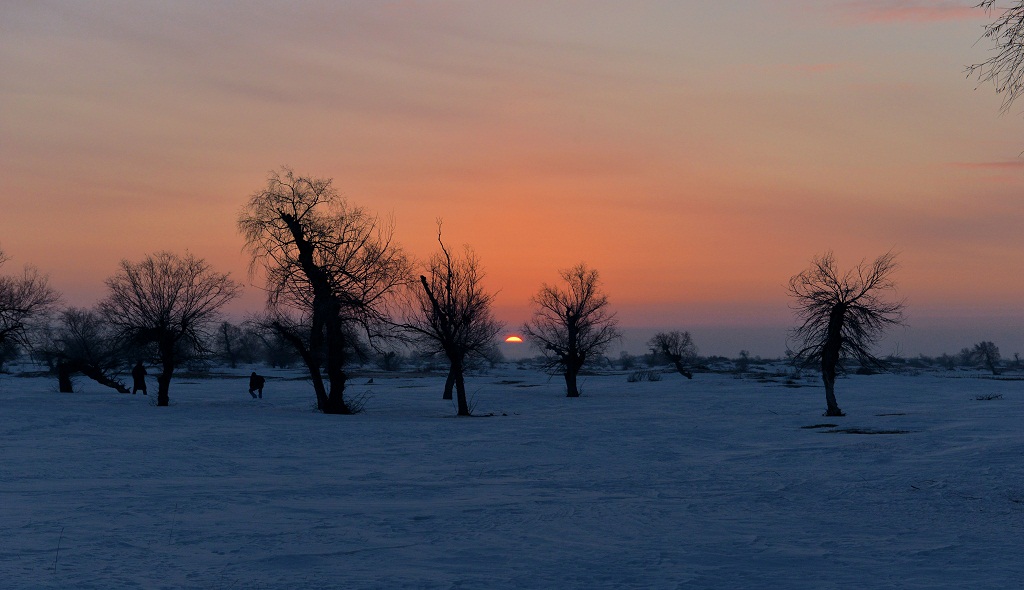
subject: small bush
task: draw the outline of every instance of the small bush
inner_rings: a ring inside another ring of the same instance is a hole
[[[365,390],[364,392],[347,397],[346,403],[352,415],[366,412],[366,405],[373,395],[370,390]]]
[[[631,383],[645,381],[649,381],[653,382],[662,380],[662,376],[660,372],[653,370],[637,370],[628,375],[627,381]]]

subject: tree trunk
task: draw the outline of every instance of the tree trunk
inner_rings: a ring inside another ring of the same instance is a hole
[[[171,388],[171,376],[174,375],[174,368],[175,362],[174,349],[177,344],[174,340],[167,339],[160,342],[160,362],[163,370],[157,377],[157,406],[170,406],[171,402],[170,390]]]
[[[332,287],[327,272],[316,264],[314,257],[315,248],[306,235],[302,223],[296,217],[280,211],[280,218],[284,221],[293,237],[298,254],[299,265],[308,280],[313,292],[310,337],[306,363],[310,371],[317,397],[318,409],[325,413],[350,413],[344,401],[344,375],[339,366],[337,372],[331,363],[345,353],[335,348],[338,337],[338,303],[334,300]],[[319,365],[323,352],[326,352],[327,370],[330,387],[330,392],[325,392]],[[290,335],[285,332],[296,344],[296,348],[302,350],[301,339],[294,335]]]
[[[834,391],[835,380],[842,347],[842,329],[845,316],[845,307],[838,305],[832,309],[826,335],[826,340],[822,348],[821,365],[822,377],[825,388],[827,408],[825,416],[843,416],[844,414],[838,406]]]
[[[70,377],[75,373],[79,372],[100,384],[114,389],[119,392],[127,394],[131,392],[123,383],[112,378],[105,373],[103,369],[95,365],[75,360],[67,361],[58,361],[56,368],[58,375],[59,391],[66,393],[73,393],[73,384]]]
[[[84,363],[76,368],[86,376],[100,384],[114,389],[120,393],[128,394],[132,392],[121,382],[110,377],[100,368],[91,364]]]
[[[455,387],[457,396],[458,416],[471,416],[470,407],[469,409],[463,374],[460,372],[456,379]]]
[[[835,363],[827,367],[823,360],[822,367],[822,377],[825,389],[827,408],[825,416],[843,416],[845,415],[837,405],[837,400],[834,393],[834,386],[836,378],[836,368]]]
[[[317,402],[317,409],[323,413],[327,405],[328,395],[320,369],[319,362],[305,347],[298,343],[301,340],[292,341],[293,346],[299,353],[309,373],[310,378],[315,394]],[[285,338],[290,341],[286,334]]]
[[[164,364],[163,372],[157,376],[158,386],[157,406],[169,406],[169,385],[173,371],[173,365],[168,364]]]
[[[231,343],[231,338],[229,332],[229,324],[225,322],[221,324],[221,333],[223,337],[226,357],[229,362],[229,366],[233,369],[237,367],[237,354],[233,349]]]
[[[451,366],[449,372],[447,376],[442,399],[445,400],[453,400],[453,392],[456,380],[456,378],[454,366]]]
[[[312,368],[308,364],[307,367],[310,371],[311,379],[317,403],[317,409],[322,412],[326,411],[326,408],[328,404],[328,395],[321,373],[320,375],[319,366],[314,365]]]
[[[64,393],[74,393],[71,377],[72,370],[65,361],[58,361],[56,368],[57,370],[58,378],[59,392]]]
[[[329,370],[329,378],[330,390],[327,397],[327,402],[322,411],[328,414],[353,414],[352,408],[345,402],[344,393],[347,379],[347,375],[341,369]]]
[[[350,407],[345,402],[343,395],[336,395],[333,390],[328,396],[327,402],[322,413],[329,414],[349,415],[354,413]]]
[[[692,379],[693,375],[690,371],[685,368],[680,359],[673,358],[673,362],[677,370],[680,374],[684,376],[688,379]]]
[[[468,404],[464,380],[464,368],[462,360],[456,360],[452,362],[449,375],[449,379],[454,381],[457,399],[457,416],[471,416]]]
[[[577,386],[577,377],[580,367],[566,366],[565,377],[567,392],[567,397],[573,398],[581,396]]]
[[[986,357],[986,363],[987,367],[991,372],[994,377],[1000,374],[1000,372],[994,361],[991,357]]]
[[[579,332],[577,323],[579,318],[567,314],[566,320],[567,336],[567,353],[562,357],[565,362],[565,377],[567,392],[567,397],[573,398],[581,396],[577,386],[577,376],[583,364],[583,359],[579,356],[578,346]]]
[[[330,388],[328,394],[327,404],[323,411],[332,414],[353,414],[352,410],[347,404],[344,398],[347,376],[344,370],[346,339],[337,318],[339,311],[336,306],[332,305],[326,324],[326,358],[325,367]]]
[[[311,331],[310,345],[308,349],[300,336],[293,333],[280,323],[275,322],[271,325],[277,333],[296,350],[305,365],[310,376],[317,402],[317,409],[323,413],[328,404],[328,395],[320,369],[320,356],[319,349],[314,349],[320,339],[316,337],[315,332]]]

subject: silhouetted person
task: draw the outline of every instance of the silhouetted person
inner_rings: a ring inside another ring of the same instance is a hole
[[[258,397],[261,399],[263,395],[263,390],[265,382],[265,377],[258,375],[256,372],[252,372],[249,381],[249,392],[253,399],[258,398],[256,393],[258,390]]]
[[[141,361],[138,361],[135,367],[133,368],[131,373],[133,378],[133,387],[132,394],[136,394],[140,389],[144,395],[147,395],[147,388],[145,378],[147,372]]]

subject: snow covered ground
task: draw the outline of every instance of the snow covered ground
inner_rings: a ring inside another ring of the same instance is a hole
[[[454,418],[452,405],[439,399],[444,376],[378,375],[353,379],[351,393],[367,395],[364,415],[330,417],[313,412],[309,384],[271,373],[264,400],[249,399],[244,370],[232,378],[178,379],[171,386],[171,408],[156,408],[152,397],[121,395],[80,378],[77,394],[57,394],[54,379],[0,376],[0,588],[759,588],[1024,588],[1024,533],[1024,383],[936,374],[856,376],[839,380],[836,391],[847,418],[823,418],[823,390],[810,379],[800,388],[728,375],[698,374],[691,382],[672,374],[657,382],[628,383],[624,374],[585,377],[582,399],[565,399],[560,380],[510,366],[469,377],[478,418]]]

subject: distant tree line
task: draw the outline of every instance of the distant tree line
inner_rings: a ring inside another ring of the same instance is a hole
[[[375,362],[383,370],[394,370],[404,363],[443,364],[448,374],[441,398],[455,401],[457,415],[471,415],[465,382],[467,367],[498,360],[497,337],[505,327],[494,316],[495,291],[485,288],[483,264],[469,245],[455,251],[442,239],[441,222],[437,221],[438,250],[423,262],[415,262],[394,239],[394,223],[350,203],[333,186],[333,180],[302,176],[285,167],[269,174],[265,186],[251,195],[236,221],[250,257],[250,274],[267,295],[264,309],[234,324],[223,317],[223,308],[240,294],[241,285],[190,253],[155,252],[136,261],[124,261],[106,281],[107,293],[93,308],[61,307],[61,299],[46,276],[30,265],[15,273],[0,275],[0,363],[25,350],[56,374],[60,391],[72,392],[74,375],[81,374],[121,393],[129,391],[121,376],[137,361],[157,365],[157,405],[168,406],[171,382],[176,372],[197,370],[214,361],[232,367],[258,363],[276,367],[302,366],[307,374],[320,412],[347,415],[360,410],[345,394],[353,365]],[[896,258],[891,252],[841,273],[831,252],[813,259],[810,267],[790,278],[788,289],[799,324],[791,333],[793,364],[820,370],[825,390],[827,416],[843,415],[835,399],[835,377],[853,360],[862,369],[884,369],[892,359],[880,358],[872,350],[887,328],[903,323],[904,300],[894,299]],[[581,263],[559,271],[560,282],[542,284],[531,300],[534,314],[520,327],[525,338],[536,349],[541,366],[563,378],[567,397],[581,396],[579,377],[587,366],[612,366],[606,350],[622,336],[597,270]],[[618,360],[619,368],[666,366],[688,379],[718,360],[701,357],[689,331],[659,331],[647,343],[649,353],[640,358],[622,352]],[[935,360],[949,366],[979,365],[996,374],[1005,367],[993,342],[981,342],[954,355]],[[756,360],[743,350],[731,363],[734,371],[743,372]],[[0,251],[0,268],[9,259]]]

